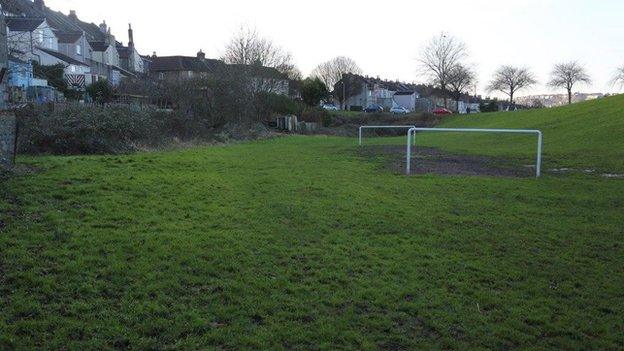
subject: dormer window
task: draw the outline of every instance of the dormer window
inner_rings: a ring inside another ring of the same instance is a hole
[[[43,30],[37,30],[35,33],[36,41],[38,44],[42,44],[44,40],[44,35]]]
[[[82,49],[81,45],[76,45],[76,55],[82,55]]]

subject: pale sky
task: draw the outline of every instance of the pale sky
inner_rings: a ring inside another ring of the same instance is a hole
[[[142,54],[175,55],[194,55],[202,48],[210,58],[218,58],[231,35],[243,24],[255,27],[262,34],[292,53],[299,68],[306,75],[319,63],[340,55],[354,58],[367,75],[410,82],[422,82],[423,78],[417,72],[417,57],[422,46],[433,36],[443,31],[452,34],[465,42],[470,50],[470,62],[476,66],[480,82],[478,92],[483,95],[483,89],[499,64],[528,65],[536,75],[541,84],[519,95],[561,92],[551,90],[545,86],[554,63],[575,60],[585,64],[595,83],[575,90],[586,92],[615,92],[608,83],[616,68],[624,64],[624,0],[444,0],[428,1],[406,0],[381,1],[361,0],[265,0],[261,1],[243,0],[210,1],[188,0],[164,1],[110,0],[104,1],[82,0],[45,0],[47,7],[67,13],[73,8],[83,21],[98,23],[105,19],[118,39],[126,44],[128,22],[133,24],[136,46]]]

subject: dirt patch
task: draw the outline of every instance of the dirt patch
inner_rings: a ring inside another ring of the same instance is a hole
[[[502,158],[459,154],[448,152],[433,148],[417,147],[413,149],[412,164],[412,175],[428,174],[479,176],[514,177],[535,177],[535,166],[524,165],[521,161]],[[406,146],[391,146],[366,146],[359,149],[359,155],[375,162],[381,160],[383,167],[404,175],[406,168]]]

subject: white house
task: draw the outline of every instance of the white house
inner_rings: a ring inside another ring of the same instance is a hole
[[[42,48],[58,51],[59,47],[58,40],[56,36],[48,24],[46,18],[12,17],[7,17],[6,20],[8,31],[7,35],[8,49],[11,54],[24,60],[36,60],[35,49]]]
[[[391,81],[351,74],[344,74],[342,80],[337,83],[334,88],[341,96],[343,92],[347,97],[343,107],[348,110],[361,110],[372,105],[378,105],[388,110],[396,105],[402,106],[412,111],[415,110],[416,100],[420,96],[416,92],[416,86],[412,84],[395,81]],[[410,92],[410,95],[396,95],[396,93]]]
[[[415,91],[399,91],[394,94],[393,99],[396,105],[403,107],[411,112],[416,111],[416,105],[417,99],[421,96]]]

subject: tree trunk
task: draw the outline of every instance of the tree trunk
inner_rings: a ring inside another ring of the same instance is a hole
[[[568,89],[568,104],[571,105],[572,103],[572,90],[570,89]]]

